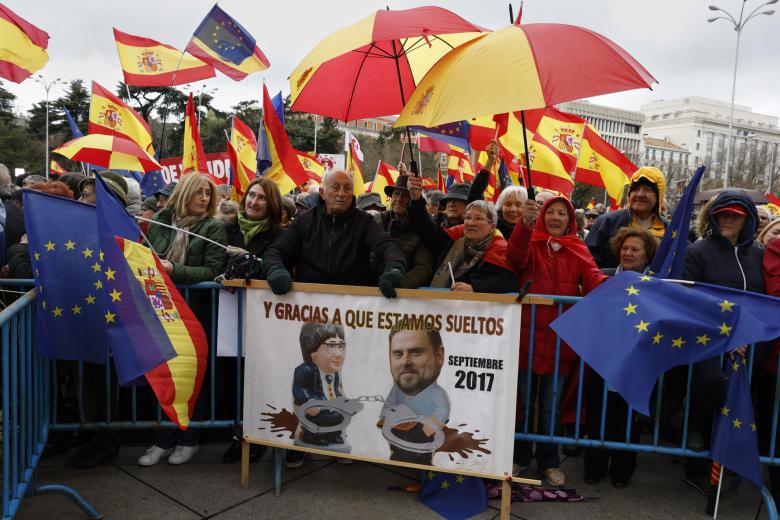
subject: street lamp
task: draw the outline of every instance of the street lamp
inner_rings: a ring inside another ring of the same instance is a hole
[[[34,78],[35,81],[39,83],[44,87],[46,95],[45,108],[45,177],[48,182],[50,166],[49,160],[49,92],[52,87],[57,84],[66,84],[61,78],[57,78],[50,82],[46,82],[42,75],[38,74]]]
[[[752,19],[760,15],[772,15],[774,10],[759,11],[765,7],[778,2],[778,0],[770,0],[766,1],[754,9],[746,17],[744,14],[747,0],[742,0],[742,4],[738,21],[728,12],[714,5],[708,7],[710,11],[723,13],[724,14],[707,19],[709,23],[715,22],[716,20],[723,19],[731,23],[737,34],[735,58],[732,88],[728,136],[726,151],[724,183],[724,187],[728,186],[731,144],[733,124],[736,80],[738,63],[740,40],[742,30],[747,23]]]
[[[203,95],[212,95],[219,90],[217,87],[210,89],[208,89],[206,84],[203,84],[199,91],[197,89],[193,89],[188,85],[181,89],[184,93],[188,93],[191,89],[194,95],[197,96],[197,106],[196,108],[198,129],[200,126],[201,109],[200,111],[202,100]]]

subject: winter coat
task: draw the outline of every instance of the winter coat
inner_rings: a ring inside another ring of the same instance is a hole
[[[223,248],[194,236],[190,236],[184,263],[174,263],[174,270],[170,277],[175,284],[191,284],[213,280],[224,271],[227,259],[226,252]],[[208,217],[192,228],[191,232],[203,236],[221,244],[227,245],[227,236],[223,224],[212,217]],[[147,237],[153,248],[162,258],[170,245],[175,231],[167,227],[151,224]],[[172,219],[172,211],[166,208],[155,214],[153,220],[165,224],[171,225]]]
[[[513,291],[516,286],[516,279],[515,274],[506,260],[506,241],[500,236],[496,234],[483,255],[481,262],[458,281],[472,285],[475,292],[496,293],[504,293]],[[441,228],[436,225],[427,213],[424,199],[411,201],[407,210],[410,222],[425,243],[437,256],[446,257],[448,252],[455,246],[457,241],[463,238],[463,224],[447,228]],[[441,263],[436,270],[436,275],[440,271],[449,269],[446,263]]]
[[[477,200],[483,200],[484,192],[489,184],[490,172],[482,168],[474,178],[468,194],[468,203]],[[508,222],[504,219],[500,211],[498,211],[498,221],[496,227],[507,241],[510,237],[515,225]]]
[[[611,211],[603,214],[594,222],[585,239],[587,245],[597,265],[601,268],[617,267],[619,259],[611,250],[609,243],[611,238],[620,228],[628,226],[639,227],[638,218],[629,208],[616,211]],[[669,223],[659,212],[659,208],[664,199],[665,191],[665,179],[657,174],[651,168],[641,168],[631,178],[632,183],[644,178],[654,183],[658,188],[658,203],[655,208],[654,222],[648,230],[660,241]]]
[[[393,211],[385,211],[374,215],[374,219],[390,237],[401,249],[405,255],[407,270],[403,277],[401,287],[414,289],[428,285],[432,277],[434,268],[434,258],[430,249],[423,244],[421,238],[412,228],[407,220],[393,219]],[[384,266],[378,265],[374,267],[380,272],[384,271]]]
[[[245,243],[244,237],[237,222],[225,225],[225,229],[228,241],[228,245],[242,248],[259,258],[261,258],[267,248],[277,239],[283,234],[284,230],[280,228],[271,228],[264,232],[258,233],[251,239],[249,243]]]
[[[758,219],[754,204],[750,199],[739,192],[727,192],[721,193],[701,210],[697,222],[697,232],[702,239],[695,242],[688,247],[685,260],[683,277],[688,280],[703,282],[761,293],[765,292],[762,264],[763,249],[753,240]],[[720,235],[716,218],[712,214],[716,209],[733,204],[738,204],[746,209],[748,215],[736,246]]]
[[[520,223],[514,229],[507,248],[507,258],[518,274],[519,287],[523,287],[530,280],[530,293],[565,296],[584,296],[608,278],[597,267],[587,248],[577,236],[577,227],[574,209],[570,202],[563,197],[555,197],[547,201],[542,208],[533,230]],[[537,305],[535,315],[532,368],[534,374],[552,374],[554,370],[556,343],[556,335],[549,325],[558,315],[558,306]],[[550,243],[556,240],[548,234],[544,222],[544,215],[550,205],[556,202],[563,202],[570,217],[566,238],[572,245],[563,244],[556,252]],[[572,373],[576,368],[578,356],[561,340],[559,373],[563,375]],[[521,328],[520,369],[527,368],[531,320],[523,319]],[[532,240],[534,233],[542,239]],[[551,237],[544,241],[543,236]]]
[[[770,296],[780,297],[780,239],[776,239],[769,243],[765,250],[763,260],[763,271],[766,291]],[[778,358],[780,354],[780,337],[774,341],[772,350],[766,359],[764,369],[774,376],[777,372]]]
[[[346,213],[339,215],[327,214],[324,202],[320,197],[316,206],[300,213],[279,239],[266,250],[263,257],[266,274],[280,268],[285,268],[294,273],[294,279],[299,282],[351,285],[375,286],[379,278],[370,265],[370,253],[374,252],[378,261],[385,265],[395,263],[405,268],[406,262],[402,250],[382,230],[369,213],[356,209],[354,198],[351,207]]]

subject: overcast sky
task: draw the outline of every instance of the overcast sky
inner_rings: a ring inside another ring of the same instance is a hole
[[[635,91],[593,98],[596,103],[636,110],[651,100],[697,95],[729,101],[736,36],[730,24],[721,20],[711,24],[705,20],[713,14],[707,8],[710,1],[738,15],[741,0],[527,0],[524,7],[523,23],[552,22],[580,25],[596,31],[615,41],[643,64],[660,82],[652,90]],[[214,2],[207,0],[18,1],[8,0],[4,3],[25,19],[50,33],[49,62],[41,72],[48,81],[53,78],[95,80],[112,90],[122,77],[111,28],[115,27],[129,33],[151,38],[182,49]],[[236,83],[217,72],[217,77],[206,82],[209,88],[217,88],[214,105],[225,110],[240,100],[260,98],[263,78],[271,91],[290,92],[286,77],[313,46],[333,31],[366,17],[371,11],[389,6],[398,9],[434,4],[448,8],[472,22],[495,30],[508,24],[508,2],[492,0],[453,0],[445,2],[350,0],[254,0],[222,0],[219,5],[251,32],[272,64],[269,69]],[[735,102],[750,106],[757,112],[780,116],[780,12],[752,20],[743,31]],[[22,110],[44,98],[43,87],[29,79],[20,85],[4,82],[5,86],[19,97],[18,109]],[[747,0],[748,8],[762,4],[762,0]],[[58,97],[63,91],[55,86],[51,97]]]

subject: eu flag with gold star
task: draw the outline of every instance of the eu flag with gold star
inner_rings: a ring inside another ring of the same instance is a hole
[[[623,272],[604,283],[552,322],[551,327],[597,372],[637,411],[649,416],[649,400],[655,382],[662,373],[676,366],[693,363],[732,351],[740,346],[780,337],[780,320],[775,319],[780,311],[780,299],[763,295],[692,282],[684,285],[634,272]],[[599,327],[582,325],[600,323]]]
[[[696,171],[688,184],[675,209],[670,223],[667,228],[651,264],[650,271],[657,276],[664,278],[682,278],[686,250],[688,243],[688,236],[695,195],[699,184],[705,170],[705,166],[700,166]]]
[[[94,206],[36,191],[23,190],[23,202],[29,254],[37,291],[36,347],[39,353],[52,359],[81,361],[104,364],[108,358],[105,329],[100,322],[102,316],[100,262]]]
[[[98,243],[104,261],[99,274],[105,296],[105,312],[102,319],[112,350],[120,384],[126,384],[142,376],[149,371],[177,355],[166,332],[156,316],[148,297],[139,285],[134,274],[129,268],[116,241],[116,236],[135,241],[140,240],[141,232],[136,223],[129,216],[120,202],[107,187],[100,176],[96,176],[95,193],[96,191]]]
[[[726,368],[728,382],[725,402],[716,417],[711,446],[711,458],[750,481],[760,488],[763,486],[761,471],[756,427],[750,389],[749,373],[747,361],[744,357],[734,355],[734,359],[729,359]]]
[[[447,520],[466,520],[487,510],[487,494],[485,486],[481,479],[476,477],[429,471],[426,475],[426,479],[420,493],[420,501]]]
[[[433,127],[412,126],[411,129],[418,133],[422,134],[458,147],[470,152],[470,145],[469,138],[470,124],[466,121],[458,121],[444,124]]]

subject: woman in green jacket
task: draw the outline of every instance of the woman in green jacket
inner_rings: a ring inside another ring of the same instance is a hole
[[[215,218],[218,202],[216,187],[208,176],[193,172],[182,177],[162,210],[156,214],[147,234],[148,241],[159,256],[163,267],[175,284],[191,284],[213,280],[224,271],[227,258],[225,248],[217,244],[227,245],[227,235],[223,225]],[[160,429],[155,432],[154,443],[138,461],[138,465],[149,466],[156,464],[166,455],[170,464],[182,464],[188,462],[198,450],[199,433],[197,429],[189,428],[185,430]],[[196,294],[200,291],[192,291],[188,303],[209,337],[210,294]],[[158,222],[195,234],[193,235],[153,223]],[[193,416],[197,415],[200,406],[196,405]]]

